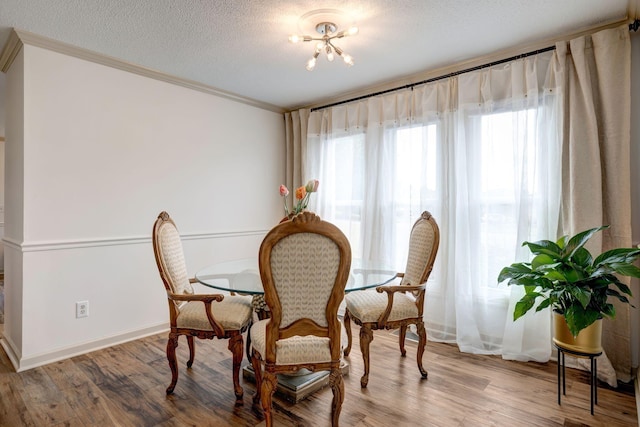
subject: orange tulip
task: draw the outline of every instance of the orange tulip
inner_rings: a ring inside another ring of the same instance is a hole
[[[306,196],[307,192],[305,186],[300,186],[302,187],[298,187],[295,191],[295,196],[297,200],[301,200]]]

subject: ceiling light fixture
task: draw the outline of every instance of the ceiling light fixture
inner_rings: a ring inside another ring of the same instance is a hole
[[[306,69],[311,71],[315,68],[318,56],[324,51],[329,61],[333,61],[334,57],[334,53],[341,57],[348,66],[352,66],[354,63],[352,56],[343,51],[340,47],[334,44],[334,39],[337,39],[358,34],[358,27],[354,25],[347,30],[337,32],[337,25],[332,22],[321,22],[316,25],[316,31],[323,37],[314,37],[307,35],[298,35],[294,34],[289,36],[289,41],[292,43],[318,41],[317,42],[312,58],[306,63]]]

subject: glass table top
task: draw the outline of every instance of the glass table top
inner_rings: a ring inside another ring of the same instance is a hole
[[[261,283],[257,257],[217,263],[204,268],[196,273],[195,277],[199,283],[215,289],[242,294],[259,295],[264,293]],[[396,277],[396,271],[384,266],[356,259],[352,261],[349,279],[344,292],[368,289],[389,283]]]

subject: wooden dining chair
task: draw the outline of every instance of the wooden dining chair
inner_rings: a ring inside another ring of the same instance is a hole
[[[348,279],[351,261],[351,250],[347,238],[336,226],[321,220],[315,213],[303,212],[293,218],[274,227],[265,237],[259,250],[259,268],[265,292],[264,296],[271,313],[269,319],[260,320],[251,327],[252,349],[252,365],[255,372],[257,392],[254,398],[254,404],[261,402],[267,427],[272,425],[272,396],[277,386],[277,374],[292,374],[303,368],[313,371],[330,371],[329,382],[333,393],[331,421],[333,426],[338,426],[340,413],[344,397],[344,386],[340,368],[341,358],[341,325],[337,314],[339,306],[344,297],[344,290]]]
[[[252,320],[251,297],[231,296],[219,294],[195,294],[192,285],[196,280],[188,277],[181,241],[177,228],[167,212],[162,211],[158,216],[153,228],[152,241],[157,266],[167,294],[170,318],[170,331],[167,346],[167,357],[172,374],[172,380],[165,392],[170,395],[174,390],[178,377],[176,354],[179,336],[186,336],[190,354],[187,364],[188,369],[192,366],[195,355],[194,337],[205,339],[229,339],[228,347],[233,356],[233,382],[237,405],[243,403],[243,390],[239,382],[240,365],[243,357],[243,340],[242,333],[248,329]]]
[[[344,321],[348,342],[343,355],[349,356],[352,344],[351,319],[360,326],[360,346],[364,362],[364,374],[361,378],[361,387],[365,388],[368,383],[370,367],[370,344],[373,339],[373,330],[384,329],[399,329],[399,345],[402,358],[406,356],[405,343],[406,332],[409,325],[415,325],[419,339],[417,353],[417,364],[422,377],[426,378],[428,374],[423,365],[422,359],[426,344],[426,334],[423,317],[423,310],[425,294],[425,286],[434,264],[439,246],[439,229],[434,217],[426,210],[411,228],[408,257],[405,272],[395,275],[402,280],[399,285],[384,285],[371,290],[352,292],[347,294]]]

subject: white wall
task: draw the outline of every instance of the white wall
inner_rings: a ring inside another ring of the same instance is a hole
[[[161,210],[168,210],[180,229],[190,274],[215,261],[256,255],[262,237],[281,217],[278,187],[284,178],[284,121],[281,114],[35,47],[26,44],[7,75],[8,109],[13,112],[7,123],[6,248],[6,312],[5,338],[12,360],[20,370],[167,328],[168,316],[166,297],[154,261],[150,238],[153,222]],[[75,319],[75,301],[89,300],[89,318]]]

